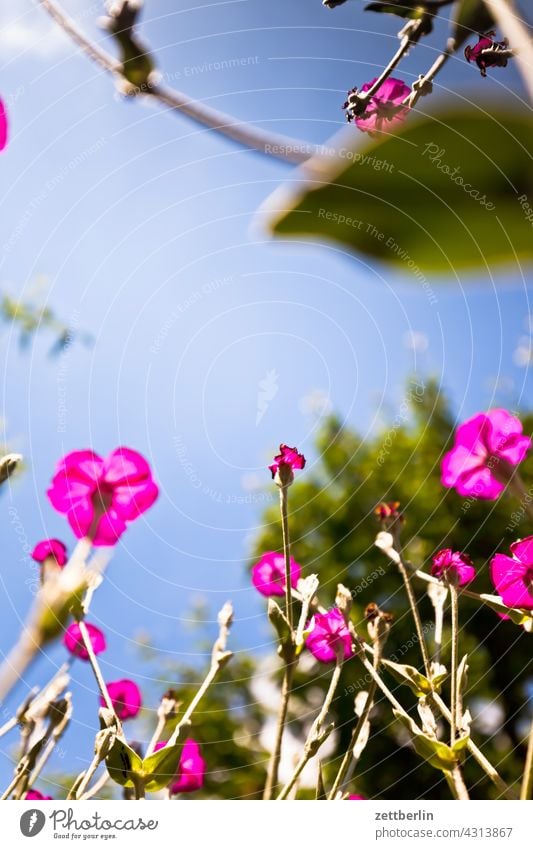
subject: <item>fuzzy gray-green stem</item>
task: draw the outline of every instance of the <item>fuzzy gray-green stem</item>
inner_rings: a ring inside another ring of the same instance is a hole
[[[526,758],[520,795],[520,799],[524,801],[533,799],[533,719],[532,721],[529,734]]]
[[[453,748],[455,742],[457,729],[460,724],[461,720],[458,714],[459,703],[457,689],[458,642],[459,619],[458,618],[458,601],[457,588],[452,584],[450,584],[451,616],[451,668],[450,672],[451,680],[451,698],[450,709],[451,713],[450,732],[450,743]]]
[[[426,676],[429,678],[431,677],[431,668],[430,661],[426,645],[423,627],[417,603],[416,597],[413,590],[411,580],[411,575],[409,574],[400,554],[400,560],[398,564],[398,568],[402,577],[408,598],[413,618],[415,623],[415,627],[418,639]]]
[[[343,657],[340,649],[339,651],[335,667],[324,702],[320,711],[310,731],[305,744],[304,752],[291,777],[278,796],[276,800],[282,800],[286,799],[306,765],[316,753],[317,748],[312,745],[316,742],[319,748],[321,744],[319,740],[323,725],[330,707],[339,682],[343,664]]]

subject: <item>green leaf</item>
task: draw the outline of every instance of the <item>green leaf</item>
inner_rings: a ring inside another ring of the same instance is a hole
[[[403,270],[418,285],[422,287],[433,304],[437,299],[425,275],[446,272],[453,277],[459,270],[486,271],[488,266],[533,258],[533,232],[520,201],[533,193],[532,166],[528,153],[533,125],[525,111],[513,111],[493,102],[485,110],[472,107],[467,111],[444,107],[431,116],[408,118],[399,133],[369,143],[355,127],[347,145],[336,144],[337,155],[316,155],[298,172],[296,180],[279,188],[262,206],[267,226],[273,234],[286,237],[307,237],[337,244],[341,249],[374,258]]]
[[[153,792],[162,789],[167,786],[176,774],[178,767],[182,751],[182,744],[179,743],[169,747],[163,747],[143,760],[142,767],[145,785],[145,790]]]
[[[516,624],[521,625],[525,625],[533,620],[533,616],[530,611],[506,607],[499,596],[482,593],[477,597],[496,612],[507,616]]]
[[[442,771],[452,771],[457,761],[454,752],[447,744],[432,738],[422,733],[414,721],[409,717],[396,710],[392,710],[395,716],[411,734],[413,745],[418,754],[430,763],[433,767]]]
[[[491,29],[495,24],[494,20],[491,14],[488,10],[483,0],[459,0],[455,7],[452,17],[452,37],[455,43],[455,49],[457,49],[466,41],[477,34],[481,34]]]
[[[117,737],[109,754],[106,760],[107,769],[112,779],[118,784],[125,787],[135,787],[135,782],[133,776],[138,776],[141,780],[143,777],[143,762],[139,755],[122,740]]]
[[[418,671],[415,667],[404,664],[399,664],[383,659],[382,663],[398,682],[409,686],[415,695],[419,698],[432,692],[432,685],[428,678]]]

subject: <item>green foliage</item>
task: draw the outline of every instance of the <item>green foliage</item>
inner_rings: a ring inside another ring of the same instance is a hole
[[[433,115],[408,120],[398,133],[361,144],[364,137],[354,128],[354,145],[339,157],[316,158],[307,165],[302,178],[277,190],[263,207],[269,231],[278,236],[307,237],[333,242],[348,251],[369,256],[412,273],[417,284],[427,285],[424,274],[454,274],[460,269],[473,271],[533,256],[531,229],[517,198],[523,194],[531,194],[533,170],[528,152],[532,123],[523,110],[518,112],[493,102],[485,109],[440,108]]]
[[[530,533],[526,520],[509,495],[490,503],[461,498],[453,491],[444,490],[440,482],[440,459],[450,442],[455,424],[446,402],[434,385],[414,381],[407,387],[405,398],[411,405],[412,421],[394,419],[394,424],[371,439],[362,439],[333,416],[326,422],[317,440],[319,458],[313,473],[300,475],[290,492],[290,521],[294,555],[306,573],[317,572],[321,581],[320,594],[323,605],[333,604],[337,581],[351,589],[354,600],[351,617],[364,634],[364,608],[373,600],[396,617],[384,652],[387,659],[421,669],[414,627],[398,571],[373,544],[378,527],[372,511],[381,500],[400,500],[406,519],[403,534],[406,554],[414,563],[428,569],[431,555],[445,545],[471,554],[478,571],[472,590],[494,594],[487,563],[496,550],[505,551],[511,541]],[[522,723],[527,716],[528,689],[533,674],[532,637],[510,621],[503,621],[486,605],[460,597],[461,655],[468,653],[469,675],[465,704],[476,717],[475,703],[494,704],[506,714],[501,726],[484,736],[474,722],[471,735],[509,784],[520,778],[525,752]],[[392,720],[389,704],[380,699],[373,713],[371,737],[359,763],[353,790],[372,798],[450,798],[446,783],[415,754],[404,729]],[[355,695],[369,685],[356,658],[345,664],[342,683],[333,710],[341,730],[335,755],[324,766],[325,781],[330,781],[348,744],[354,720],[353,705]],[[280,550],[281,530],[276,508],[269,508],[264,517],[264,530],[256,541],[255,557],[266,550]],[[474,798],[490,798],[497,793],[469,755],[464,762],[466,780]],[[312,672],[299,670],[295,687],[302,700],[307,690],[326,684],[329,670],[317,662]],[[433,609],[422,583],[415,585],[431,650]],[[414,714],[417,697],[385,671],[387,682],[400,702]],[[445,627],[442,663],[449,666],[450,632]],[[526,482],[533,482],[533,456],[521,466]],[[526,432],[533,432],[533,416],[522,416]],[[444,699],[449,700],[449,675],[442,685]],[[298,708],[302,715],[310,708]]]
[[[39,303],[39,299],[31,297],[24,301],[15,299],[10,294],[0,294],[0,320],[19,329],[19,344],[22,349],[26,348],[36,333],[40,331],[47,330],[51,332],[55,338],[50,351],[51,355],[57,355],[69,347],[78,335],[75,331],[60,320],[50,308],[44,307]],[[87,345],[91,340],[90,335],[81,334],[82,341]]]

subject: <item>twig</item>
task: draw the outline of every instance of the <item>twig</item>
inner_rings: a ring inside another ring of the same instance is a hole
[[[282,747],[295,668],[298,661],[294,649],[292,586],[291,582],[290,543],[288,516],[288,485],[280,485],[280,509],[283,543],[285,571],[285,613],[289,625],[291,646],[285,646],[284,668],[274,745],[268,767],[263,799],[268,801],[272,798],[278,779],[278,772],[281,759]],[[303,632],[301,629],[305,602],[302,605],[302,611],[298,631],[300,638]]]
[[[241,145],[261,153],[292,164],[300,164],[319,151],[321,147],[305,141],[263,131],[227,114],[192,99],[180,91],[150,83],[134,91],[136,94],[151,97],[160,103],[179,113]],[[102,69],[125,82],[122,66],[112,55],[103,50],[88,38],[55,0],[37,0],[44,9],[83,52]]]
[[[109,772],[105,769],[102,774],[91,788],[88,789],[83,795],[79,796],[79,800],[85,800],[93,798],[100,792],[102,788],[106,785],[110,778]]]
[[[517,798],[513,794],[511,790],[503,780],[495,768],[477,746],[471,738],[469,738],[467,745],[469,751],[480,766],[502,795],[509,799]],[[437,707],[446,720],[451,723],[452,715],[449,709],[443,700],[437,693],[433,692],[429,698]]]
[[[527,29],[519,15],[513,0],[484,0],[485,5],[506,37],[516,53],[515,57],[530,99],[533,103],[533,42]]]
[[[458,631],[459,627],[458,614],[458,603],[457,588],[451,583],[449,587],[450,592],[451,608],[451,668],[450,672],[451,680],[451,702],[450,745],[453,747],[456,737],[456,732],[460,722],[458,713],[457,676],[458,652]]]
[[[523,777],[521,788],[520,797],[521,800],[529,800],[533,798],[533,719],[532,721],[529,734],[527,751]]]
[[[277,784],[279,766],[281,758],[282,743],[286,722],[289,702],[292,686],[294,674],[294,662],[286,662],[284,669],[283,678],[280,696],[280,702],[276,726],[276,732],[273,750],[269,763],[263,799],[267,800],[271,799]]]
[[[297,765],[290,779],[285,785],[278,796],[276,800],[283,800],[287,798],[306,765],[316,753],[328,735],[327,730],[324,734],[323,726],[339,682],[343,664],[343,647],[339,649],[335,667],[324,702],[320,711],[308,735],[304,748],[304,752]]]
[[[233,607],[229,602],[224,605],[218,616],[219,628],[219,635],[214,645],[212,655],[210,668],[205,678],[181,719],[176,726],[167,744],[167,748],[175,744],[183,727],[189,724],[194,711],[220,671],[228,663],[232,656],[232,652],[226,650],[227,639],[233,618]]]

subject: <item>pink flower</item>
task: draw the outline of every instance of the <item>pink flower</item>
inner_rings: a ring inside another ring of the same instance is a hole
[[[433,576],[461,588],[475,578],[476,573],[472,562],[469,556],[461,552],[455,552],[448,548],[439,551],[433,558],[433,564],[431,570]]]
[[[364,797],[360,795],[355,794],[351,794],[348,796],[348,800],[366,800],[366,797]]]
[[[324,614],[318,613],[314,616],[314,626],[306,641],[307,647],[318,660],[325,663],[337,660],[337,648],[342,648],[344,660],[353,656],[352,639],[342,612],[336,607]]]
[[[486,68],[495,66],[500,67],[506,67],[508,58],[513,53],[509,49],[509,43],[507,38],[500,42],[494,41],[495,32],[491,31],[479,36],[476,46],[465,46],[464,55],[468,62],[475,62],[480,70],[482,76],[486,78]]]
[[[66,515],[72,529],[77,538],[89,537],[95,546],[114,545],[126,529],[127,523],[136,519],[152,505],[158,496],[158,488],[153,479],[149,465],[139,453],[128,448],[122,447],[112,452],[105,461],[91,450],[71,452],[60,461],[47,494],[54,508],[59,512]]]
[[[495,409],[475,416],[461,425],[456,431],[454,447],[443,457],[441,481],[444,486],[450,488],[454,487],[461,496],[492,500],[496,499],[505,488],[505,484],[495,473],[497,466],[504,477],[512,467],[517,465],[523,460],[531,445],[531,438],[523,434],[521,422],[504,409]]]
[[[0,152],[6,147],[8,138],[8,122],[7,115],[3,101],[0,98]]]
[[[30,801],[41,801],[52,800],[54,797],[44,795],[39,790],[31,789],[26,792],[24,799]]]
[[[74,622],[69,626],[64,635],[63,642],[69,652],[82,660],[89,660],[89,655],[83,642],[78,622]],[[102,631],[95,626],[86,622],[85,624],[88,632],[90,641],[95,655],[102,653],[106,648],[106,641],[105,636]]]
[[[265,596],[285,596],[285,560],[283,555],[275,552],[265,552],[252,569],[252,581],[257,590]],[[291,556],[290,561],[291,587],[296,588],[298,581],[301,576],[301,567]]]
[[[187,738],[184,743],[177,772],[170,787],[171,794],[176,794],[186,792],[192,792],[202,788],[204,782],[206,767],[205,762],[200,753],[200,746],[191,738]],[[156,751],[166,746],[166,742],[158,742],[155,747]]]
[[[140,690],[134,681],[127,679],[122,679],[117,681],[107,683],[106,685],[117,716],[122,721],[136,717],[140,711],[142,706],[142,698]],[[106,705],[105,700],[100,696],[100,703],[104,708]]]
[[[280,444],[280,454],[275,456],[272,464],[268,467],[271,472],[273,478],[279,486],[283,486],[291,484],[294,478],[294,470],[299,470],[304,469],[306,462],[304,455],[299,453],[296,447],[292,448],[284,444]]]
[[[358,96],[371,89],[377,78],[363,85],[359,91],[355,88],[348,93],[348,98],[343,107],[346,111],[348,123],[354,121],[359,129],[366,132],[389,131],[394,125],[404,122],[410,108],[404,104],[404,100],[411,94],[411,89],[403,81],[389,77],[370,98],[363,107],[365,111],[361,112],[361,100]]]
[[[31,554],[32,559],[39,563],[43,563],[48,558],[53,558],[56,562],[58,566],[62,567],[67,563],[68,557],[66,545],[57,539],[46,539],[36,544]]]
[[[492,560],[490,568],[492,581],[506,606],[533,610],[533,535],[524,539],[511,544],[510,548],[512,557],[502,554],[496,554]]]

